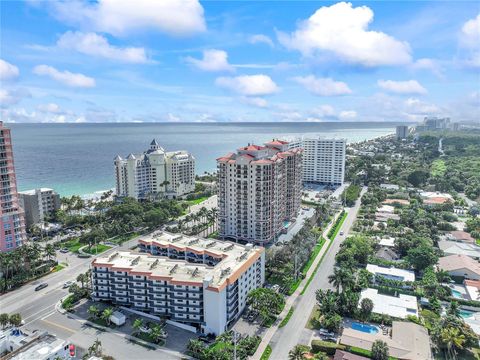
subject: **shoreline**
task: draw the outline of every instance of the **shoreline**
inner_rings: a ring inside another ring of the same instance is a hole
[[[113,191],[113,194],[115,194],[115,187],[113,187],[108,189],[98,190],[91,192],[81,194],[77,193],[78,194],[64,195],[60,194],[61,197],[79,196],[84,200],[96,200],[100,198],[102,194],[108,191]],[[385,138],[387,138],[395,135],[395,131],[390,133],[373,137],[370,139],[366,140],[347,142],[347,146],[356,144],[364,142],[375,141]],[[213,170],[207,171],[207,173],[211,174],[217,171],[215,169]],[[196,176],[200,176],[205,174],[205,172],[200,174],[196,174]]]

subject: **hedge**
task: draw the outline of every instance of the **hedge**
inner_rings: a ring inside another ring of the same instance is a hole
[[[264,351],[261,356],[260,360],[268,360],[272,352],[272,349],[270,345],[267,345]]]
[[[334,355],[337,349],[341,350],[345,350],[346,346],[339,344],[337,345],[336,343],[319,340],[312,340],[311,345],[312,351],[313,353],[324,352],[328,355]]]
[[[459,299],[459,298],[452,297],[451,296],[450,301],[456,301],[458,304],[463,305],[469,306],[476,307],[480,308],[480,301],[472,300]]]

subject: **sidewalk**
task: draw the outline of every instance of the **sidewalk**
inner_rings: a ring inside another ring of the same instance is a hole
[[[329,240],[327,236],[331,228],[335,223],[341,213],[342,212],[338,212],[333,219],[326,228],[322,234],[322,235],[326,240],[322,247],[308,271],[305,277],[302,281],[300,285],[297,289],[292,295],[287,298],[283,311],[278,315],[277,319],[273,325],[269,328],[263,336],[261,342],[258,347],[255,353],[250,359],[259,360],[267,346],[278,329],[280,323],[287,314],[291,307],[296,301],[301,294],[303,290],[309,279],[312,275],[323,256],[329,247],[330,242],[335,240]],[[349,209],[344,209],[348,213]]]

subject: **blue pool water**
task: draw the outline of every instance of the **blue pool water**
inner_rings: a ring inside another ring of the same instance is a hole
[[[462,293],[460,291],[452,289],[452,293],[453,297],[458,298],[463,298]]]
[[[362,331],[361,332],[373,334],[378,333],[378,327],[372,325],[359,323],[357,322],[352,322],[351,324],[351,328],[358,331]]]
[[[468,318],[472,316],[475,312],[467,310],[460,309],[459,311],[459,315],[463,318]]]

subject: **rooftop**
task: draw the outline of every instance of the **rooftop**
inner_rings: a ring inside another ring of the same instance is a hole
[[[366,270],[374,274],[381,275],[388,277],[398,277],[403,279],[403,281],[408,281],[412,282],[415,281],[415,275],[413,271],[409,270],[401,269],[393,267],[385,267],[371,264],[367,264]]]
[[[475,243],[475,239],[468,233],[464,231],[452,231],[447,234],[451,237],[451,238],[458,241],[462,241],[471,243]]]
[[[386,336],[379,333],[375,334],[366,333],[349,328],[344,329],[340,342],[341,344],[358,347],[364,349],[370,350],[374,342],[379,339],[387,343],[389,350],[389,355],[400,359],[415,360],[428,360],[432,359],[429,336],[427,330],[422,326],[409,322],[394,321],[392,324],[392,337]]]
[[[167,248],[199,254],[205,254],[221,260],[217,265],[211,266],[205,264],[188,262],[184,260],[178,260],[136,252],[118,252],[108,257],[99,257],[91,263],[95,266],[107,266],[114,270],[127,271],[131,274],[144,275],[156,280],[168,280],[178,285],[186,285],[201,286],[204,280],[210,282],[209,286],[221,290],[225,286],[233,282],[252,264],[265,252],[263,247],[253,246],[252,244],[242,245],[230,242],[159,232],[155,232],[142,238],[139,242],[148,245],[155,245],[162,248]]]
[[[36,193],[36,191],[40,190],[42,192],[46,192],[51,191],[53,192],[54,190],[50,188],[37,188],[39,189],[34,189],[22,191],[17,192],[20,194],[27,195],[35,195]]]
[[[480,266],[479,262],[475,260],[468,256],[459,254],[461,255],[452,255],[441,257],[438,261],[438,267],[443,270],[448,271],[452,271],[464,269],[467,269],[476,274],[480,276]]]
[[[379,294],[377,289],[368,288],[363,290],[362,290],[359,304],[365,298],[371,299],[374,305],[373,312],[380,314],[386,314],[393,317],[405,319],[409,315],[413,315],[418,316],[418,308],[416,296],[401,294],[398,297],[381,294]]]
[[[391,237],[388,237],[380,239],[379,244],[381,246],[390,247],[394,247],[395,245],[395,238]]]
[[[454,241],[444,240],[440,240],[438,243],[439,248],[447,255],[457,254],[464,255],[474,258],[480,258],[480,247],[474,244]]]

